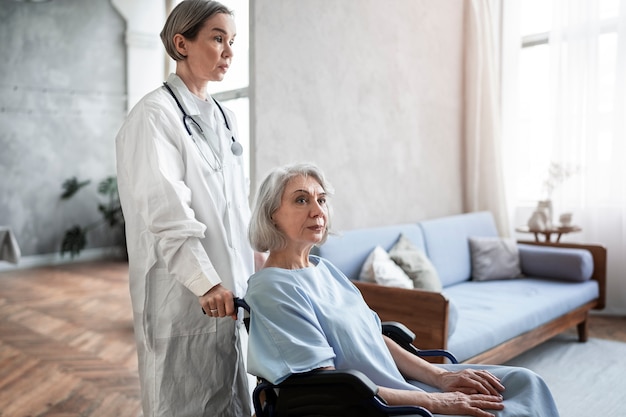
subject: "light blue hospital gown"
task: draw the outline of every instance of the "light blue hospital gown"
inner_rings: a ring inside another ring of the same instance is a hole
[[[435,392],[440,390],[415,381],[406,382],[397,368],[381,334],[381,322],[377,315],[367,306],[358,290],[336,267],[326,260],[315,256],[310,256],[313,267],[291,270],[271,267],[263,269],[250,277],[245,299],[251,308],[248,357],[248,372],[277,384],[292,374],[305,372],[322,367],[332,366],[338,369],[355,369],[361,371],[377,385],[389,388]],[[539,376],[524,368],[480,365],[437,365],[453,371],[471,367],[488,370],[499,378],[505,387],[504,397],[505,410],[495,413],[499,416],[558,416],[554,401],[546,385]]]

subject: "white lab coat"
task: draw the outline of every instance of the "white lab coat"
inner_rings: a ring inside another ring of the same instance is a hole
[[[229,318],[216,319],[203,314],[198,298],[219,282],[240,297],[245,294],[248,277],[253,273],[253,252],[247,240],[247,228],[250,216],[248,201],[248,183],[244,177],[242,157],[230,152],[231,136],[220,113],[215,123],[217,134],[209,127],[210,121],[201,118],[194,98],[179,77],[172,73],[167,80],[187,112],[199,122],[217,152],[212,153],[194,129],[195,140],[204,150],[204,158],[185,129],[181,112],[168,92],[161,87],[145,96],[131,111],[116,138],[117,169],[119,192],[126,224],[126,234],[129,259],[130,290],[133,307],[144,417],[161,416],[237,416],[250,415],[248,386],[240,340],[245,332],[240,319],[236,322]],[[234,116],[228,111],[230,128],[236,129]]]

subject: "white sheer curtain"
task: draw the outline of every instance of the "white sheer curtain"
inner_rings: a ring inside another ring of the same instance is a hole
[[[498,94],[500,82],[497,49],[497,35],[496,24],[499,20],[497,1],[491,0],[472,0],[468,4],[466,19],[465,101],[464,180],[464,209],[469,212],[474,211],[487,210],[492,212],[501,235],[510,236],[508,216],[506,205],[501,154],[500,103]]]
[[[582,227],[583,232],[566,236],[564,240],[604,244],[608,251],[608,313],[626,314],[626,0],[554,0],[552,4],[552,26],[549,36],[549,43],[544,52],[549,54],[546,84],[545,97],[539,98],[535,111],[543,114],[529,114],[529,120],[520,120],[520,125],[535,119],[535,128],[520,128],[528,137],[517,134],[514,156],[529,163],[527,172],[520,173],[519,163],[515,175],[536,179],[545,177],[545,169],[551,161],[567,167],[575,167],[580,170],[555,189],[552,198],[556,213],[573,212],[574,223]],[[523,196],[518,192],[517,207],[523,206]],[[536,126],[544,126],[539,133]],[[541,143],[532,141],[541,137]]]

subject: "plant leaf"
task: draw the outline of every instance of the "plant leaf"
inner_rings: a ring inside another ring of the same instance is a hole
[[[117,197],[117,181],[115,176],[109,176],[100,182],[98,188],[98,192],[103,195],[107,195],[111,198]]]
[[[73,227],[67,230],[64,236],[61,246],[61,256],[64,256],[65,252],[70,252],[71,258],[73,258],[79,254],[86,246],[87,242],[86,233],[87,235],[87,229],[82,227],[78,225],[74,225]]]
[[[120,205],[108,204],[110,205],[99,204],[98,209],[103,216],[104,220],[109,226],[114,227],[123,223],[123,216]]]
[[[79,182],[75,176],[64,181],[62,187],[64,190],[60,197],[62,199],[68,199],[78,192],[82,188],[90,183],[92,181],[88,180]]]

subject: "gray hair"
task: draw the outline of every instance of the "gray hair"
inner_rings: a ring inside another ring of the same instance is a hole
[[[187,39],[191,40],[195,40],[199,32],[207,20],[219,13],[227,14],[232,16],[233,12],[225,6],[216,1],[200,0],[184,0],[175,7],[168,17],[160,34],[161,39],[169,56],[176,61],[184,60],[185,56],[179,53],[176,48],[173,39],[176,34],[180,34]]]
[[[333,193],[331,184],[327,182],[321,170],[313,164],[303,163],[305,164],[295,164],[277,168],[271,171],[262,183],[257,194],[248,232],[248,237],[253,248],[259,252],[264,252],[284,248],[287,242],[282,232],[277,229],[272,220],[272,216],[280,207],[283,193],[289,181],[297,176],[312,177],[318,182],[328,197]],[[326,228],[321,244],[325,242],[330,231],[331,219],[330,207],[327,202],[328,214]]]

